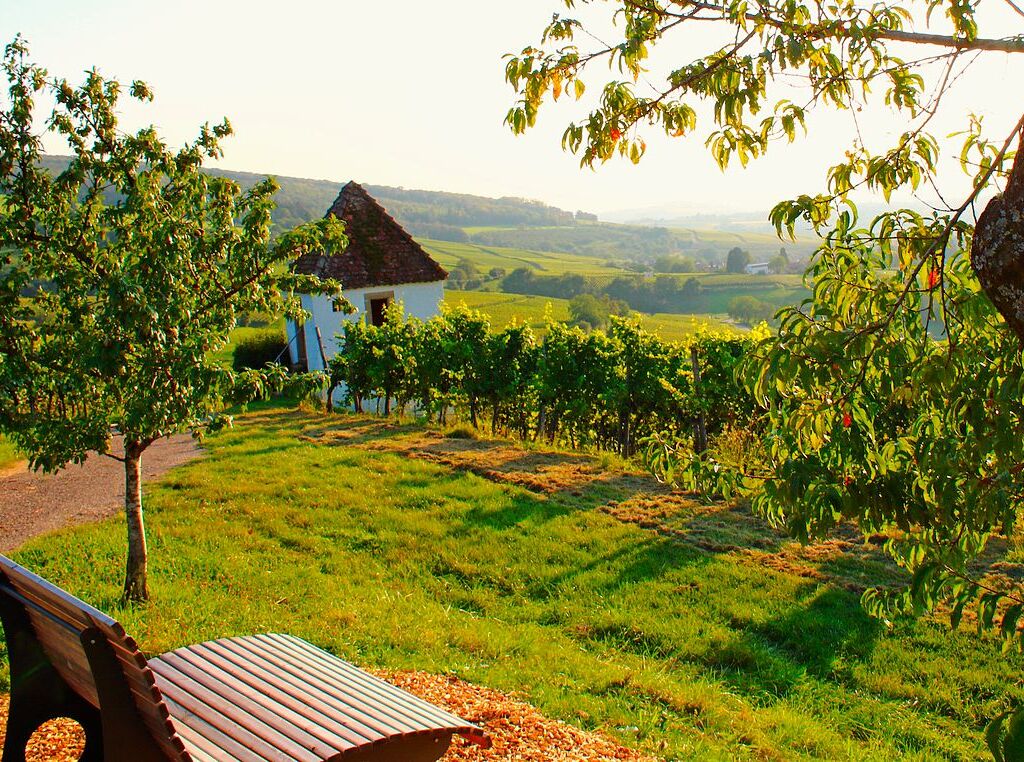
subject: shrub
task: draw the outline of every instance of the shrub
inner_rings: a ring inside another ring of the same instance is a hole
[[[286,340],[284,332],[281,328],[269,328],[257,331],[238,340],[233,356],[232,366],[235,371],[250,369],[260,369],[271,363],[286,364],[285,358]]]
[[[752,325],[759,322],[772,320],[774,309],[770,304],[750,295],[744,295],[732,298],[728,305],[728,314],[735,320]]]

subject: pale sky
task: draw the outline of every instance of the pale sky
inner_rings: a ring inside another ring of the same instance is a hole
[[[33,60],[76,82],[90,66],[125,82],[142,78],[156,92],[153,104],[124,107],[124,127],[155,123],[172,143],[192,137],[201,123],[229,117],[237,134],[227,142],[224,168],[306,177],[481,194],[532,197],[563,208],[608,213],[625,209],[670,208],[690,213],[765,210],[780,198],[823,190],[825,166],[834,162],[850,139],[848,116],[814,119],[811,138],[776,150],[747,168],[720,172],[703,145],[703,130],[689,140],[654,138],[640,167],[614,160],[594,171],[579,169],[577,159],[559,148],[562,129],[583,111],[561,103],[541,115],[539,128],[515,138],[501,122],[514,97],[504,80],[502,54],[535,42],[559,0],[435,0],[394,0],[384,5],[346,0],[281,2],[109,0],[0,0],[0,42],[7,43],[20,31],[30,42]],[[968,109],[986,113],[994,135],[1003,136],[1020,115],[1024,57],[989,54],[983,69],[964,81],[932,128],[940,136],[964,126]],[[900,133],[905,126],[883,110],[859,115],[864,131],[880,137]],[[1002,37],[1024,28],[1020,18],[1001,16],[987,34]],[[692,37],[661,55],[666,62],[682,62],[700,42]],[[602,63],[588,79],[594,91],[607,69]],[[986,7],[1006,7],[996,0],[986,0]]]

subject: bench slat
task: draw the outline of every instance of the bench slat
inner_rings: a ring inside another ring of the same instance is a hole
[[[59,675],[83,698],[95,707],[99,708],[99,699],[89,663],[79,638],[74,632],[59,627],[47,626],[49,623],[35,611],[29,610],[29,617],[39,642]]]
[[[287,719],[295,728],[276,727],[298,739],[297,733],[308,733],[329,742],[322,732],[329,732],[345,742],[337,748],[342,758],[350,753],[362,754],[380,746],[399,748],[403,738],[412,744],[416,738],[445,737],[457,732],[486,743],[480,729],[295,637],[274,635],[260,635],[211,641],[175,650],[149,661],[162,687],[164,678],[176,680],[183,674],[191,674],[209,690],[254,714],[271,711],[277,723]],[[321,730],[314,730],[309,721],[318,723]]]
[[[411,732],[436,726],[470,728],[465,721],[407,692],[403,691],[300,639],[290,635],[270,634],[246,639],[251,642],[268,643],[288,660],[292,661],[292,669],[304,675],[314,674],[332,686],[336,695],[340,694],[349,705],[381,722],[390,732]]]
[[[76,624],[79,629],[100,625],[105,626],[122,638],[127,635],[120,624],[109,616],[4,557],[0,555],[0,570],[14,589],[47,610],[67,621]]]
[[[281,648],[265,635],[239,639],[238,645],[249,652],[252,659],[258,660],[279,674],[290,676],[298,686],[306,686],[306,690],[314,689],[328,702],[335,717],[357,722],[371,731],[373,735],[372,742],[376,742],[392,734],[401,734],[413,732],[419,728],[410,724],[401,722],[387,713],[380,711],[381,697],[375,697],[352,692],[351,687],[316,670],[310,670],[308,664],[304,663],[301,654],[294,654],[289,650]]]
[[[380,734],[353,718],[340,718],[336,708],[330,704],[333,697],[308,682],[297,680],[292,676],[279,670],[269,670],[264,661],[247,656],[244,650],[236,651],[232,638],[225,641],[212,641],[178,651],[197,652],[211,663],[233,671],[239,678],[254,686],[266,686],[264,690],[272,690],[276,700],[286,703],[305,717],[313,718],[322,723],[332,723],[331,731],[344,742],[354,747],[374,740]]]
[[[208,690],[213,691],[237,709],[246,713],[259,723],[247,725],[252,730],[265,725],[272,732],[264,737],[280,737],[314,753],[318,759],[332,756],[350,745],[334,743],[309,730],[313,723],[293,711],[266,692],[256,690],[210,663],[190,659],[173,652],[160,660],[162,665],[167,664]],[[166,676],[162,666],[157,668],[161,676]]]
[[[179,735],[188,742],[190,751],[189,752],[193,762],[224,762],[225,752],[221,749],[213,745],[199,734],[194,732],[186,725],[182,723],[178,730]]]
[[[254,664],[240,666],[223,659],[208,649],[199,646],[181,649],[168,655],[168,660],[183,670],[185,665],[220,682],[258,704],[263,710],[286,720],[290,725],[324,745],[327,752],[334,753],[356,746],[367,741],[367,737],[345,730],[344,734],[336,732],[338,718],[317,709],[310,700],[310,696],[299,691],[283,689],[279,681],[264,678],[265,672]]]
[[[189,753],[193,755],[198,747],[200,754],[208,754],[218,761],[231,760],[238,762],[277,762],[282,758],[271,755],[267,756],[257,754],[250,745],[244,745],[212,725],[193,711],[185,704],[180,704],[169,695],[164,698],[174,717],[180,736],[187,744]]]
[[[160,686],[163,693],[202,718],[221,731],[268,758],[286,760],[293,762],[319,762],[324,758],[313,753],[266,722],[263,717],[252,714],[249,706],[240,706],[233,702],[237,697],[227,697],[223,687],[216,691],[177,669],[174,665],[162,660],[154,667],[160,679]]]

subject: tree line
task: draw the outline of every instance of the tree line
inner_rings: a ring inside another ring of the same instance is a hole
[[[671,275],[663,274],[650,279],[637,276],[627,277],[617,277],[611,280],[594,278],[577,273],[567,273],[560,275],[540,275],[528,268],[517,268],[502,279],[501,291],[511,293],[569,299],[586,294],[624,302],[632,309],[648,313],[662,312],[699,311],[699,300],[704,290],[698,278],[680,279]]]

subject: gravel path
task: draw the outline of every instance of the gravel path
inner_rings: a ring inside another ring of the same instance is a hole
[[[123,511],[124,492],[124,464],[107,457],[92,455],[82,464],[70,466],[52,475],[29,471],[24,464],[0,473],[0,552],[6,552],[16,548],[32,537],[67,526],[100,520]],[[203,452],[189,434],[183,434],[154,442],[142,456],[143,481],[153,480],[171,468],[200,456]],[[116,439],[112,448],[113,454],[121,454],[120,441]]]

